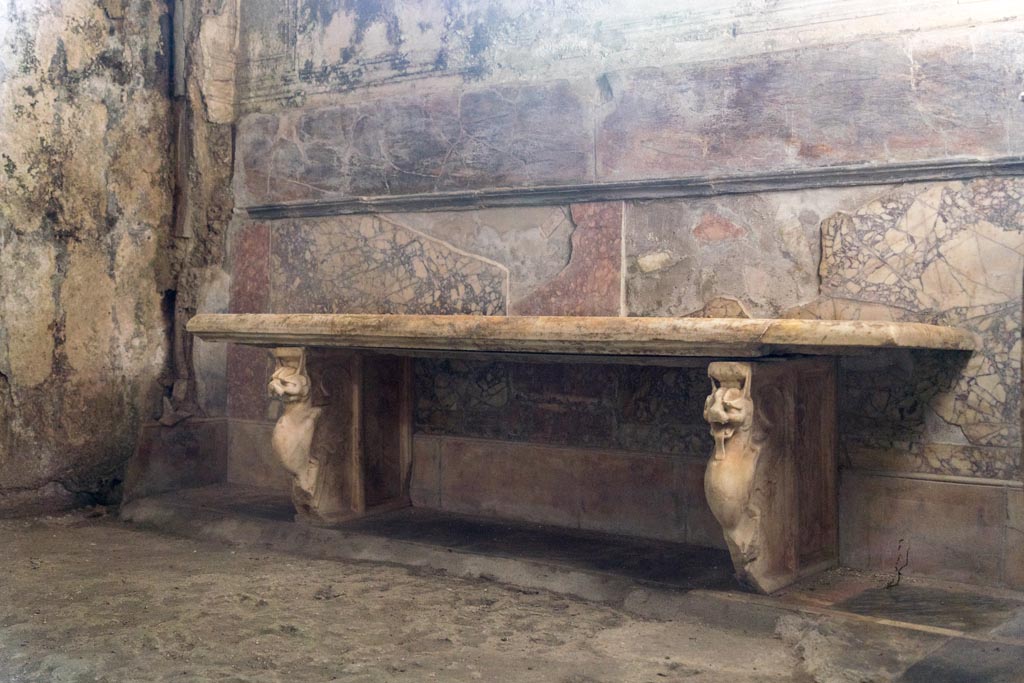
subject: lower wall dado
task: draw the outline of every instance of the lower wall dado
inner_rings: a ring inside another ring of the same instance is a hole
[[[840,479],[840,536],[841,562],[847,566],[896,573],[897,567],[905,565],[911,571],[957,581],[995,584],[1004,582],[1014,587],[1024,587],[1024,489],[990,482],[979,484],[915,478],[846,470]]]
[[[673,457],[662,454],[511,442],[507,441],[419,434],[414,437],[411,494],[413,505],[472,515],[506,517],[530,522],[725,548],[721,530],[704,499],[705,457]],[[276,460],[270,445],[274,423],[231,421],[226,479],[231,483],[289,492],[292,482]]]
[[[657,454],[518,443],[494,440],[420,435],[414,439],[413,504],[465,514],[506,517],[547,524],[725,548],[721,530],[703,498],[705,458],[673,457]]]
[[[231,312],[336,312],[797,317],[931,322],[960,327],[976,335],[978,350],[965,363],[951,364],[928,352],[887,351],[840,361],[838,378],[841,548],[844,565],[890,571],[909,544],[909,571],[989,583],[1024,585],[1021,444],[1021,317],[1024,276],[1024,178],[1006,177],[900,185],[577,205],[235,222],[230,239]],[[542,364],[417,359],[413,500],[447,509],[714,545],[722,544],[697,482],[713,444],[699,410],[709,387],[706,364],[671,368]],[[269,452],[271,421],[265,387],[273,365],[262,350],[232,346],[228,352],[229,478],[237,482],[288,485]],[[693,483],[691,499],[669,497],[666,476]]]

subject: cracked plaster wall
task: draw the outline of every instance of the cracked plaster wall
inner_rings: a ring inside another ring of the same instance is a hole
[[[143,0],[19,0],[0,7],[0,512],[104,500],[116,491],[123,464],[132,451],[139,421],[157,406],[168,352],[168,316],[163,293],[173,286],[166,256],[171,218],[169,51],[170,17],[165,4]]]

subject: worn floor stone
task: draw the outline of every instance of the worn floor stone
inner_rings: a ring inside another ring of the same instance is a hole
[[[483,578],[469,579],[375,562],[327,561],[267,549],[263,542],[275,534],[245,535],[288,522],[270,505],[250,504],[243,509],[224,508],[228,518],[247,522],[205,524],[246,543],[229,545],[176,538],[81,515],[0,522],[0,538],[9,552],[0,555],[0,676],[29,683],[80,678],[168,681],[211,679],[262,681],[291,680],[395,681],[551,680],[560,683],[643,683],[654,680],[728,683],[893,681],[1019,681],[1020,646],[1006,640],[962,640],[909,624],[901,628],[818,606],[815,611],[764,605],[727,591],[667,591],[634,584],[630,609],[663,614],[657,620],[607,605]],[[507,553],[497,526],[466,519],[456,533],[427,519],[417,528],[370,523],[361,533],[389,536],[391,553],[400,545],[415,547],[421,557],[433,543],[457,542],[445,558],[474,557],[478,564]],[[515,547],[533,555],[518,569],[524,584],[555,573],[558,565],[613,558],[629,544],[599,544],[587,539],[537,535],[519,524],[503,531]],[[659,566],[638,564],[626,569],[642,575],[673,566],[673,558],[665,556]],[[703,560],[689,567],[685,560],[675,566],[698,577]]]
[[[665,622],[645,621],[613,608],[560,595],[384,565],[313,560],[259,549],[229,548],[73,518],[53,518],[35,521],[0,522],[0,538],[6,551],[0,559],[0,678],[31,683],[85,679],[171,681],[218,680],[252,682],[334,680],[367,683],[383,680],[468,682],[481,680],[616,683],[643,683],[649,680],[764,683],[799,675],[799,658],[780,641],[740,631],[704,626],[697,617]],[[727,655],[738,650],[747,653],[741,661]]]
[[[967,594],[963,592],[923,586],[904,586],[897,590],[882,587],[865,591],[838,604],[842,609],[859,614],[876,616],[968,632],[982,632],[1000,625],[1018,613],[1024,614],[1024,602],[982,594]]]
[[[1024,659],[1024,646],[982,643],[959,639],[947,643],[924,659],[914,664],[897,680],[901,683],[1016,683],[1024,679],[1020,664]]]

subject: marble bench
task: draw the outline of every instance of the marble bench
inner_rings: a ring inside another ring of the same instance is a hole
[[[703,410],[715,443],[704,478],[708,504],[722,527],[739,582],[765,594],[837,563],[836,356],[897,348],[972,351],[973,337],[958,329],[923,324],[866,321],[772,320],[696,318],[508,317],[412,315],[260,314],[201,314],[192,318],[187,329],[204,340],[268,347],[276,360],[269,393],[285,405],[271,437],[275,454],[293,477],[293,498],[299,519],[318,524],[332,524],[376,511],[408,505],[412,452],[412,358],[419,356],[487,355],[555,362],[662,364],[707,363],[711,389]]]

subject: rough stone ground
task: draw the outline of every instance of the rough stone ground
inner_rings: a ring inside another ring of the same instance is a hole
[[[697,620],[647,621],[605,606],[554,595],[375,564],[320,561],[209,544],[132,529],[107,518],[91,519],[84,513],[56,517],[0,521],[0,680],[5,682],[166,681],[552,681],[563,683],[674,681],[756,681],[803,680],[800,657],[780,639],[703,627]]]
[[[139,681],[305,682],[334,681],[537,681],[559,683],[640,683],[669,681],[749,683],[771,681],[854,683],[899,680],[905,683],[1024,682],[1024,613],[1008,603],[990,615],[970,593],[949,593],[904,613],[974,615],[973,636],[848,614],[800,612],[745,600],[691,601],[685,610],[661,601],[644,614],[665,614],[665,620],[648,619],[605,605],[549,593],[381,563],[315,560],[261,549],[180,538],[121,524],[99,510],[0,522],[0,683],[67,683]],[[803,592],[827,599],[828,581]],[[964,602],[950,613],[948,600]]]

